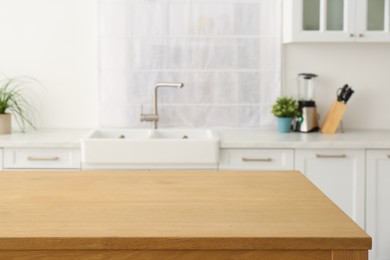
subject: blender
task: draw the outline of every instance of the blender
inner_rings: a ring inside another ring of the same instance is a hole
[[[317,115],[316,105],[314,99],[313,101],[314,97],[315,79],[319,76],[311,73],[299,73],[298,76],[298,103],[301,114],[295,121],[295,125],[293,127],[294,131],[306,133],[310,132],[314,132],[319,130],[318,124]]]

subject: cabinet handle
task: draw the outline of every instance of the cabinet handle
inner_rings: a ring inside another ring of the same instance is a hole
[[[363,36],[364,38],[364,34],[360,33],[358,36],[362,38]]]
[[[356,36],[352,33],[348,36],[353,37],[354,37]]]
[[[316,157],[319,158],[346,158],[347,156],[348,155],[342,154],[328,155],[320,154],[316,154]]]
[[[272,160],[272,158],[250,158],[242,157],[242,161],[245,162],[271,162]]]
[[[27,159],[29,161],[55,161],[59,160],[59,157],[38,157],[28,156]]]
[[[390,160],[390,155],[388,155],[387,156]]]

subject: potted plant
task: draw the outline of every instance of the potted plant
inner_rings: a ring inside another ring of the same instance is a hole
[[[38,83],[37,81],[31,78],[23,77],[13,77],[15,78],[2,77],[0,80],[0,134],[7,134],[11,133],[11,122],[12,114],[15,119],[21,131],[24,132],[28,126],[35,128],[33,118],[34,110],[24,91],[25,87],[33,85]]]
[[[294,99],[290,97],[279,97],[276,101],[276,102],[272,107],[272,113],[277,117],[278,121],[278,127],[279,131],[283,133],[290,132],[291,130],[291,123],[294,118],[295,117],[300,115],[300,112],[297,100]]]

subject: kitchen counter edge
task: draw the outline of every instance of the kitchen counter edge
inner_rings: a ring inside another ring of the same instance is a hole
[[[349,130],[344,133],[329,134],[313,133],[279,133],[275,130],[249,129],[213,129],[214,132],[220,136],[220,149],[227,149],[301,149],[390,149],[390,130]],[[40,129],[23,133],[14,133],[7,135],[0,135],[0,148],[81,148],[81,139],[90,133],[91,129]]]

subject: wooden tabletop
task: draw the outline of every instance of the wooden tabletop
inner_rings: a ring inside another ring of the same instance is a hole
[[[2,171],[0,175],[0,250],[35,249],[330,249],[328,248],[368,250],[371,246],[371,238],[362,230],[309,181],[300,172],[290,171],[247,172],[243,171],[41,171],[37,172],[25,171]]]

